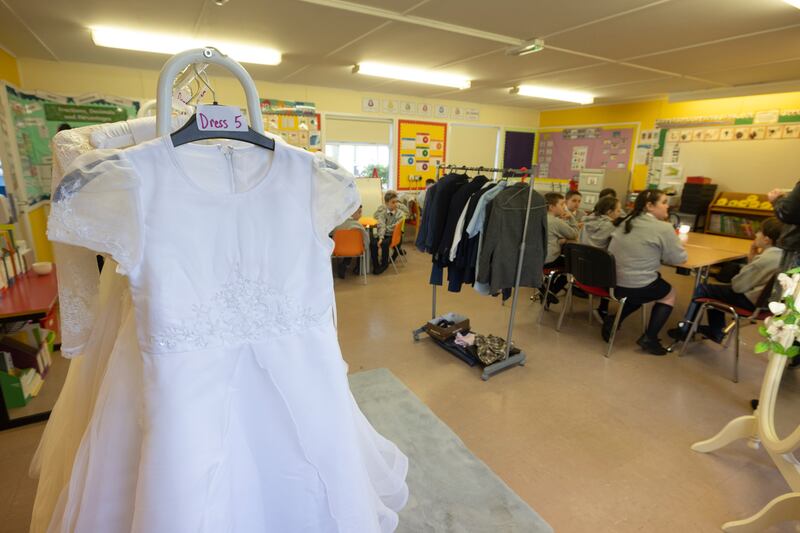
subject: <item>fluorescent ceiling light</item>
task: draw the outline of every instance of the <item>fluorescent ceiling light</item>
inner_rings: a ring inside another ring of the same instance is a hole
[[[576,91],[565,90],[538,86],[526,85],[521,85],[510,90],[511,94],[519,94],[525,96],[578,103],[579,104],[591,104],[594,100],[594,96],[588,93]]]
[[[544,48],[544,41],[541,39],[533,39],[516,46],[506,49],[505,54],[512,56],[521,56],[540,51]]]
[[[170,34],[149,32],[102,26],[91,27],[93,42],[98,46],[166,54],[175,54],[186,50],[211,46],[215,47],[225,54],[240,62],[267,65],[276,65],[281,63],[281,53],[273,49],[257,46],[207,39],[198,39]]]
[[[784,0],[784,2],[796,8],[800,9],[800,0]]]
[[[443,73],[441,72],[403,67],[372,62],[363,62],[353,67],[353,72],[361,74],[404,81],[451,87],[459,89],[466,89],[471,87],[471,81],[465,77]]]

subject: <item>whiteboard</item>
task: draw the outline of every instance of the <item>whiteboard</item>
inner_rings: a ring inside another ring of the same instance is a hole
[[[362,215],[372,217],[379,206],[383,204],[383,192],[381,186],[381,180],[378,178],[357,178],[355,182],[360,195],[363,208]]]
[[[774,188],[793,188],[800,178],[800,139],[770,139],[768,140],[701,142],[680,143],[680,152],[678,161],[682,167],[684,177],[693,176],[703,176],[711,178],[713,183],[718,184],[718,190],[740,192],[765,193]],[[664,150],[665,160],[671,153],[674,143],[667,143]]]

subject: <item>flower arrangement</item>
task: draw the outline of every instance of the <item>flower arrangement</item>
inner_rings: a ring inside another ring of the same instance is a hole
[[[800,347],[794,344],[800,337],[800,266],[778,275],[777,280],[781,287],[782,291],[780,302],[770,302],[768,307],[773,316],[766,319],[764,326],[759,326],[759,333],[767,340],[756,343],[755,352],[760,353],[768,351],[792,358],[800,354]]]

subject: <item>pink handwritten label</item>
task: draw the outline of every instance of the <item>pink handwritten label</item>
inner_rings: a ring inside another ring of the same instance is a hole
[[[202,131],[248,131],[248,126],[247,121],[243,115],[241,109],[235,106],[209,105],[198,105],[196,111],[198,129]]]

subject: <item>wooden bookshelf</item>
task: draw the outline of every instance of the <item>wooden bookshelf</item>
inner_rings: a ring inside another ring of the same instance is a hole
[[[722,191],[717,193],[714,199],[709,206],[706,219],[705,233],[748,239],[753,239],[763,220],[774,215],[774,211],[765,194]]]

